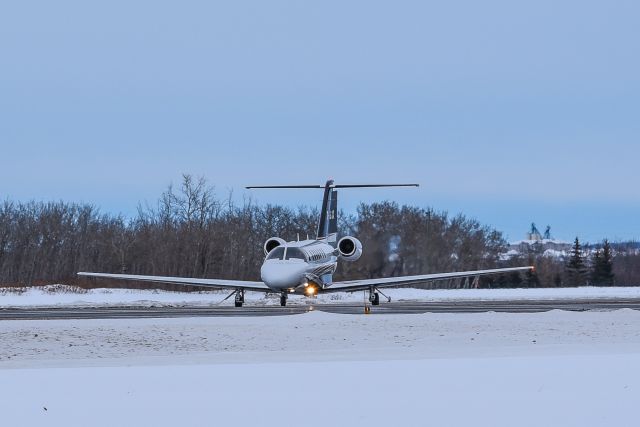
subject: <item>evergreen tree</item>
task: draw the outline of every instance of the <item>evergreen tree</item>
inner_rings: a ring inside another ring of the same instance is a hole
[[[562,278],[560,274],[558,273],[557,272],[554,276],[553,281],[555,287],[562,287]]]
[[[602,252],[600,249],[596,249],[592,256],[591,263],[591,283],[596,286],[601,286],[602,268]]]
[[[605,238],[602,249],[595,252],[593,257],[592,278],[594,284],[600,286],[613,286],[614,282],[613,265],[613,257],[610,243]]]
[[[567,284],[570,286],[584,286],[587,281],[587,270],[585,266],[584,258],[581,245],[577,236],[571,251],[571,255],[565,269],[567,280]]]
[[[525,281],[526,287],[540,287],[540,280],[535,270],[528,270],[526,273]]]
[[[515,288],[521,287],[523,281],[520,273],[518,272],[512,272],[509,278],[510,286],[510,287]]]
[[[605,283],[609,286],[613,286],[615,282],[615,276],[613,272],[613,253],[609,241],[605,238],[603,246],[603,276]]]
[[[501,274],[496,277],[495,276],[494,287],[499,288],[503,288],[507,287],[508,283],[508,281],[506,275],[502,274]]]

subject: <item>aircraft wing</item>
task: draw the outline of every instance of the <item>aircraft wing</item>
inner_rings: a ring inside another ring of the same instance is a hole
[[[350,292],[369,289],[371,287],[381,288],[407,286],[419,283],[456,278],[472,277],[522,271],[532,271],[535,267],[517,267],[515,268],[507,268],[483,270],[458,272],[442,273],[421,275],[392,277],[388,278],[366,279],[350,281],[336,282],[321,291],[322,293],[339,292]]]
[[[261,292],[273,292],[262,282],[213,279],[189,278],[173,277],[134,275],[97,273],[79,272],[77,276],[122,280],[157,283],[184,285],[200,286],[207,287],[225,289],[233,289],[242,288],[245,290]]]

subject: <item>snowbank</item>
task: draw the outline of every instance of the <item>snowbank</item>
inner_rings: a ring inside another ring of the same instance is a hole
[[[4,425],[93,426],[135,425],[172,426],[232,425],[251,426],[403,425],[580,426],[635,425],[640,377],[640,313],[630,310],[607,312],[515,314],[506,313],[345,316],[314,312],[297,316],[265,317],[64,321],[0,321],[0,411]]]
[[[640,312],[626,309],[608,312],[576,312],[552,311],[538,314],[484,313],[429,314],[370,316],[347,316],[315,311],[295,316],[131,319],[16,321],[0,321],[0,367],[54,366],[59,367],[131,365],[135,364],[254,363],[349,360],[375,360],[481,356],[485,357],[560,354],[575,351],[593,354],[613,348],[618,352],[627,349],[640,352]]]
[[[0,288],[0,307],[43,306],[132,306],[207,306],[220,304],[229,292],[218,291],[191,293],[154,290],[105,289],[84,290],[61,285],[25,288]],[[598,299],[640,298],[640,287],[583,287],[577,288],[496,289],[475,289],[429,290],[406,288],[382,290],[395,301],[412,300],[444,301],[459,300],[512,300]],[[321,295],[313,299],[294,295],[290,296],[289,304],[305,304],[315,302],[329,303],[334,302],[363,302],[363,292],[347,294],[343,293]],[[247,292],[245,298],[248,304],[261,305],[279,305],[278,295],[265,295],[261,293]],[[233,304],[233,299],[229,299],[223,304]]]

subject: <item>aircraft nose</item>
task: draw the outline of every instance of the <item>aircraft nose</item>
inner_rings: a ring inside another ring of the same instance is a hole
[[[261,278],[266,285],[273,289],[282,289],[295,287],[301,284],[303,280],[307,264],[295,262],[274,260],[268,260],[261,268]]]

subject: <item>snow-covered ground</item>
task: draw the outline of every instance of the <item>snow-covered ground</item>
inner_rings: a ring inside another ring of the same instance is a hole
[[[0,288],[0,307],[43,306],[91,306],[116,305],[161,306],[165,305],[178,306],[207,306],[219,304],[227,296],[228,292],[215,291],[194,293],[153,290],[106,289],[94,289],[86,291],[62,285],[24,288]],[[502,300],[535,299],[616,298],[640,298],[640,287],[582,287],[578,288],[497,289],[473,289],[427,290],[407,288],[383,290],[395,301],[412,300],[446,301],[453,300]],[[290,295],[289,304],[304,304],[315,301],[322,302],[363,302],[363,292],[347,294],[343,293],[321,295],[312,301],[303,296]],[[257,305],[279,305],[279,295],[264,295],[260,293],[247,292],[245,298],[247,303]],[[229,299],[224,304],[233,304],[233,299]]]
[[[123,425],[184,426],[219,425],[325,426],[330,425],[455,425],[528,426],[551,425],[574,426],[636,425],[640,378],[640,311],[623,310],[608,312],[552,312],[532,314],[489,313],[352,316],[315,312],[292,316],[260,317],[46,321],[0,321],[0,414],[2,425],[105,426]]]

